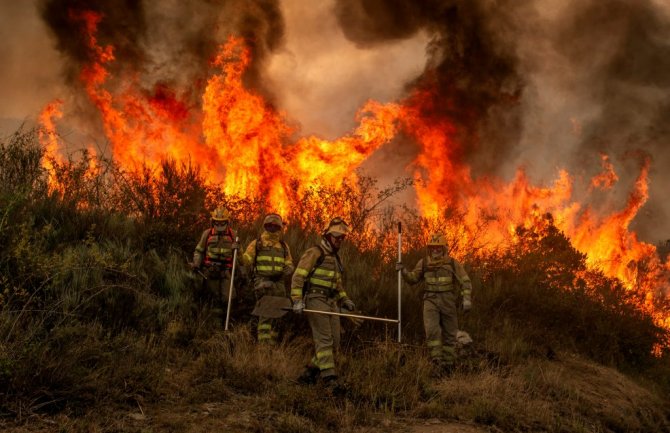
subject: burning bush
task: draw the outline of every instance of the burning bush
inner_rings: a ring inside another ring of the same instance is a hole
[[[269,381],[285,381],[303,361],[305,326],[289,327],[287,337],[297,339],[282,351],[284,370],[247,380],[268,357],[254,350],[244,323],[249,317],[237,317],[240,341],[223,339],[203,317],[192,314],[191,293],[196,281],[186,266],[199,232],[208,224],[207,208],[223,202],[237,213],[242,243],[256,238],[267,203],[231,196],[204,181],[195,167],[165,160],[156,172],[144,167],[131,172],[87,153],[55,163],[54,178],[40,167],[41,150],[34,132],[22,132],[1,144],[0,167],[3,217],[0,228],[4,248],[0,252],[0,343],[0,381],[7,390],[1,401],[4,414],[68,410],[78,411],[105,401],[132,405],[156,399],[163,382],[167,352],[177,349],[181,362],[199,352],[206,364],[239,375],[220,379],[228,392],[246,392],[261,386],[263,393],[290,392],[289,400],[271,396],[268,403],[280,407],[304,394],[278,390]],[[514,247],[487,254],[467,248],[452,232],[453,252],[463,258],[474,281],[475,310],[463,320],[464,327],[475,336],[474,357],[464,361],[464,371],[476,372],[493,365],[515,365],[536,358],[554,358],[571,350],[602,362],[638,370],[655,362],[651,349],[666,342],[667,335],[638,304],[645,301],[643,293],[626,289],[620,282],[588,268],[584,255],[575,250],[547,214],[536,225],[517,228]],[[316,240],[323,217],[317,204],[325,193],[346,211],[345,215],[358,230],[342,251],[348,291],[365,312],[390,317],[396,315],[395,232],[395,221],[401,216],[409,226],[405,262],[412,263],[421,258],[424,229],[442,224],[457,225],[461,214],[444,215],[447,220],[435,222],[385,206],[386,200],[407,184],[402,182],[385,190],[377,190],[374,180],[360,176],[356,187],[334,191],[315,189],[294,207],[293,212],[306,218],[291,221],[285,237],[296,257]],[[431,391],[426,388],[427,360],[423,358],[418,286],[403,292],[405,338],[416,348],[388,347],[371,352],[365,348],[368,340],[392,340],[394,329],[368,324],[345,334],[343,360],[347,378],[358,383],[346,397],[370,410],[406,411],[423,407],[418,413],[432,413],[438,409],[421,406]],[[301,425],[321,422],[310,405],[301,407],[301,420],[284,421]],[[385,381],[366,381],[370,370],[388,369]],[[353,425],[359,415],[349,414],[345,421],[333,416],[328,423]],[[398,373],[404,378],[399,387],[390,386]],[[418,371],[418,382],[407,375]]]

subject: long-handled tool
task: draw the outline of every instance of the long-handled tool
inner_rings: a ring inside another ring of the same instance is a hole
[[[303,309],[303,312],[307,313],[311,313],[327,315],[346,317],[355,318],[364,320],[383,321],[381,322],[397,323],[399,320],[393,319],[383,318],[353,314],[332,312],[316,310],[308,309]],[[288,308],[287,311],[292,310],[292,308]]]
[[[291,301],[290,299],[284,297],[272,296],[265,296],[259,300],[251,314],[257,316],[269,318],[278,318],[283,316],[287,313],[292,310]],[[355,318],[360,319],[386,322],[391,323],[397,323],[399,320],[346,313],[341,313],[308,309],[304,309],[303,312],[310,313]]]
[[[231,277],[228,296],[227,309],[226,315],[225,326],[224,330],[227,331],[229,326],[229,322],[230,314],[232,299],[233,288],[235,273],[237,254],[237,247],[233,251],[233,257],[232,266]],[[237,244],[239,239],[240,238],[236,237],[234,242]]]
[[[209,279],[206,276],[200,269],[196,268],[192,262],[187,262],[187,263],[191,269],[191,270],[195,272],[199,275],[205,280]]]
[[[401,343],[401,315],[402,277],[402,271],[398,269],[398,322],[398,329],[397,334],[398,342]],[[402,263],[402,229],[401,222],[398,222],[398,263]]]

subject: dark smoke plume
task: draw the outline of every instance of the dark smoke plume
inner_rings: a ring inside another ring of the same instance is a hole
[[[548,0],[431,0],[419,2],[408,0],[338,0],[335,9],[341,26],[347,38],[362,46],[373,46],[408,37],[421,30],[435,34],[429,49],[430,60],[423,75],[409,87],[437,89],[429,104],[424,104],[426,118],[447,119],[459,129],[464,161],[473,166],[475,175],[493,173],[527,162],[541,168],[540,177],[549,180],[559,166],[587,176],[597,170],[599,152],[607,152],[620,164],[618,170],[627,169],[621,178],[627,186],[638,173],[638,161],[628,162],[631,152],[640,150],[652,156],[650,200],[636,220],[644,238],[670,237],[670,205],[662,186],[670,183],[667,168],[670,164],[670,6],[654,0],[575,0],[568,2]],[[577,126],[578,134],[570,130],[571,121]]]
[[[267,55],[281,45],[284,32],[284,24],[277,0],[200,0],[188,2],[174,1],[151,2],[138,0],[44,0],[40,7],[42,17],[56,37],[57,47],[69,61],[66,72],[68,82],[75,83],[82,65],[90,59],[81,28],[81,23],[70,19],[71,11],[93,11],[103,15],[97,34],[100,45],[113,45],[116,59],[110,66],[113,76],[120,76],[116,72],[144,74],[146,87],[151,90],[157,83],[162,86],[181,83],[181,88],[192,88],[194,84],[202,85],[207,75],[210,61],[215,54],[219,45],[231,34],[244,37],[252,49],[252,63],[246,76],[247,84],[265,91],[261,86],[260,73]],[[192,97],[197,98],[201,92],[193,92]]]
[[[426,106],[431,106],[423,115],[436,121],[447,118],[457,126],[462,155],[478,172],[491,171],[496,160],[509,151],[509,147],[519,139],[521,112],[518,98],[524,86],[511,36],[516,32],[508,18],[510,9],[519,10],[526,1],[504,1],[498,2],[499,13],[486,6],[484,1],[465,1],[433,0],[418,2],[410,0],[338,0],[335,11],[346,36],[361,46],[369,46],[411,36],[423,28],[434,35],[428,50],[430,58],[424,75],[412,83],[412,87],[429,90],[432,98]]]
[[[564,18],[558,29],[555,44],[556,50],[564,56],[570,68],[580,73],[567,83],[583,96],[584,102],[599,107],[599,113],[584,129],[584,133],[575,157],[578,162],[585,156],[600,151],[626,158],[630,152],[639,149],[650,155],[653,161],[650,190],[650,201],[636,220],[636,231],[646,238],[670,237],[670,209],[667,198],[667,186],[670,182],[667,168],[670,164],[670,14],[651,0],[611,0],[606,2],[592,0],[573,3],[572,13]]]
[[[144,57],[140,46],[146,30],[146,17],[141,2],[134,0],[117,1],[113,0],[99,0],[95,1],[79,0],[47,0],[42,3],[40,7],[42,17],[52,31],[56,38],[56,46],[71,62],[67,65],[66,76],[69,82],[75,82],[82,66],[89,61],[89,53],[84,41],[84,37],[81,23],[71,19],[71,13],[78,11],[85,11],[89,10],[104,15],[104,20],[99,24],[98,35],[102,43],[113,43],[115,47],[115,55],[126,63],[135,65],[141,63]],[[122,65],[116,64],[117,69]]]

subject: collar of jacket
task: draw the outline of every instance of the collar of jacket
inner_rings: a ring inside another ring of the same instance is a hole
[[[333,254],[333,250],[331,246],[325,238],[322,238],[320,244],[321,246],[327,254]]]
[[[265,246],[271,246],[275,245],[280,242],[281,236],[281,232],[272,233],[265,231],[263,231],[260,236],[262,244]]]

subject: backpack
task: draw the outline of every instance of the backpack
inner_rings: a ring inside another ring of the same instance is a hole
[[[445,263],[451,265],[449,269],[449,270],[454,277],[458,283],[461,287],[463,283],[461,279],[456,273],[455,259],[453,257],[449,257],[449,261]],[[426,270],[426,261],[428,261],[424,259],[422,263],[422,273],[425,274]]]
[[[311,278],[317,268],[322,264],[325,259],[325,251],[320,245],[316,245],[319,250],[320,254],[315,264],[305,278],[305,283],[303,287],[303,291],[307,291],[309,288]],[[342,279],[344,279],[344,269],[341,263],[339,256],[336,252],[332,252],[335,257],[337,266],[339,271],[342,276]]]

